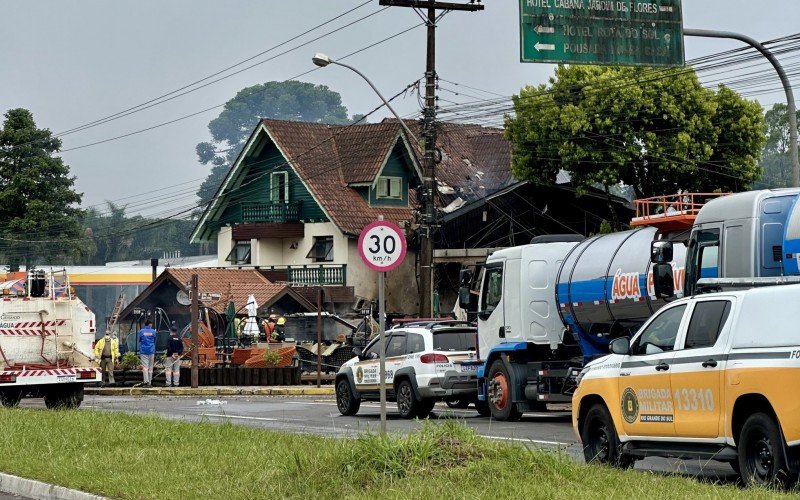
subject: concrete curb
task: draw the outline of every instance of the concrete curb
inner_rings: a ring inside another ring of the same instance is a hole
[[[335,394],[334,388],[330,386],[322,388],[301,386],[275,386],[269,387],[250,386],[246,387],[202,387],[194,389],[186,387],[166,388],[143,388],[139,387],[131,388],[109,388],[85,387],[85,395],[112,396],[146,395],[151,396],[331,396]]]
[[[0,473],[0,491],[11,494],[38,500],[51,500],[55,499],[64,500],[104,500],[104,497],[35,480],[27,479],[4,473]]]

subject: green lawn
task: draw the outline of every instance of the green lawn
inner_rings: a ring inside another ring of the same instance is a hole
[[[780,496],[772,492],[706,484],[687,478],[580,465],[556,453],[483,440],[466,427],[454,421],[423,426],[422,430],[408,436],[394,436],[384,439],[371,434],[355,440],[270,432],[232,424],[186,423],[161,418],[89,411],[55,411],[0,408],[0,471],[117,498],[170,498],[239,499],[303,497],[307,499],[378,498],[538,498],[545,499],[624,498],[769,498]]]

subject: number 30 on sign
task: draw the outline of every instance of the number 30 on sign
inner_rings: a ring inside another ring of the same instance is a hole
[[[364,227],[360,235],[358,246],[360,256],[366,265],[375,271],[382,272],[391,271],[400,265],[405,257],[407,246],[405,236],[400,228],[394,223],[382,220],[373,222]]]

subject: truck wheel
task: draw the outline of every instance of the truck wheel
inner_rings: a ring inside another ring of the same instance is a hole
[[[44,399],[45,404],[48,409],[75,409],[79,408],[84,398],[84,388],[82,384],[75,387],[57,387],[45,394]]]
[[[491,416],[491,411],[486,401],[482,401],[478,400],[475,403],[476,412],[477,411],[481,417],[487,417]]]
[[[516,421],[520,420],[522,414],[516,407],[512,401],[511,384],[511,378],[506,369],[504,364],[500,359],[493,362],[489,371],[488,380],[487,402],[492,415],[496,419],[502,421]]]
[[[4,389],[0,389],[0,404],[4,407],[17,407],[22,399],[22,390],[17,388],[8,388]]]
[[[621,453],[621,445],[611,417],[606,407],[601,404],[594,404],[587,413],[581,431],[581,437],[584,447],[584,457],[587,463],[597,463],[629,468],[633,463],[632,458]]]
[[[411,419],[419,415],[422,402],[417,399],[410,381],[404,378],[398,385],[396,391],[396,398],[398,410],[402,418],[407,419]],[[430,409],[426,412],[430,414]]]
[[[797,478],[788,472],[785,444],[779,426],[771,416],[763,413],[755,413],[747,419],[742,429],[738,443],[739,465],[741,477],[746,485],[777,486],[784,488],[793,485]]]
[[[355,415],[359,409],[361,400],[354,395],[347,378],[341,378],[336,385],[336,398],[337,406],[341,414],[347,416]]]

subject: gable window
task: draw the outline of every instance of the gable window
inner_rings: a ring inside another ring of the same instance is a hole
[[[289,202],[289,191],[288,172],[273,172],[270,176],[270,202]]]
[[[246,265],[251,263],[251,242],[247,240],[245,241],[236,241],[233,247],[227,256],[225,260],[235,265]]]
[[[392,199],[403,199],[402,188],[403,183],[401,177],[385,177],[383,176],[378,178],[376,193],[377,198]]]
[[[306,258],[312,259],[315,262],[333,262],[333,236],[319,236],[314,238],[314,243]]]

